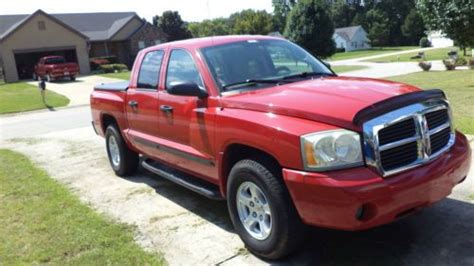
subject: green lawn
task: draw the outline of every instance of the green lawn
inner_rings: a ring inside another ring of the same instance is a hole
[[[454,49],[454,50],[458,50],[458,55],[463,58],[463,52],[458,49],[458,48],[453,47],[449,47],[447,48],[439,48],[425,51],[426,60],[430,61],[435,60],[442,60],[448,58],[448,57],[447,53]],[[410,57],[412,57],[418,54],[418,52],[414,52],[412,53],[404,54],[396,56],[390,56],[369,60],[367,61],[374,62],[386,63],[391,62],[417,62],[421,60],[419,59],[410,59]],[[468,52],[468,55],[470,55],[470,52]]]
[[[377,47],[371,48],[373,49],[355,51],[349,52],[340,52],[335,54],[329,58],[327,59],[330,61],[342,60],[358,58],[377,55],[394,52],[414,49],[418,49],[420,47],[414,46],[401,46],[399,47],[382,47],[384,48]]]
[[[0,150],[0,264],[7,265],[29,265],[33,264],[74,265],[164,265],[161,255],[148,253],[141,249],[134,241],[133,230],[127,226],[114,223],[98,214],[82,203],[64,187],[49,177],[46,172],[37,168],[23,155],[7,150]]]
[[[339,73],[347,72],[352,71],[359,70],[367,68],[366,66],[348,65],[343,65],[341,66],[333,66],[331,67],[334,72]]]
[[[38,87],[21,82],[19,83],[12,83],[0,84],[0,114],[10,113],[57,107],[69,105],[69,99],[62,95],[46,90],[46,103],[43,103],[41,97]]]
[[[474,70],[455,71],[440,71],[422,72],[388,78],[388,79],[396,81],[411,84],[423,88],[438,88],[443,90],[447,95],[453,110],[454,121],[457,128],[463,132],[469,134],[474,134]]]
[[[130,78],[130,72],[122,72],[118,73],[114,73],[100,74],[99,75],[104,77],[120,79],[125,80],[129,80]]]

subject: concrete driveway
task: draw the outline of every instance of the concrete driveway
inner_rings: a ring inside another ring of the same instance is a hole
[[[143,170],[129,178],[119,178],[114,175],[107,160],[103,139],[94,135],[93,131],[89,126],[39,135],[34,137],[11,139],[2,143],[0,147],[12,149],[24,153],[45,170],[54,178],[68,187],[85,202],[101,213],[114,219],[136,227],[136,241],[145,249],[163,252],[170,265],[262,265],[266,264],[343,265],[474,265],[474,200],[468,196],[474,194],[474,173],[470,174],[467,181],[457,187],[450,197],[435,205],[418,213],[391,224],[367,231],[354,233],[313,228],[310,232],[308,243],[296,254],[282,261],[270,262],[262,261],[247,252],[239,238],[233,231],[227,212],[226,203],[212,201],[205,198]]]
[[[87,76],[77,77],[76,81],[62,80],[52,82],[47,84],[47,89],[63,95],[70,99],[70,104],[67,106],[73,106],[88,105],[90,100],[89,98],[92,91],[95,85],[102,83],[107,83],[120,81],[120,80],[98,76],[99,75],[93,75]],[[28,83],[37,87],[38,82],[36,81],[32,81]]]

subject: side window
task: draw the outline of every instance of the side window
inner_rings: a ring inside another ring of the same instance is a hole
[[[173,50],[171,54],[168,66],[166,80],[166,89],[173,85],[173,83],[186,82],[194,82],[203,88],[203,84],[198,70],[190,54],[183,50]]]
[[[159,74],[163,57],[163,51],[153,51],[146,54],[144,58],[140,67],[138,81],[137,86],[138,88],[153,89],[157,89],[159,82]]]

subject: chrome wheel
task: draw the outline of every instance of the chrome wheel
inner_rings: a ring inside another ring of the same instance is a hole
[[[120,156],[119,147],[116,140],[114,136],[113,135],[109,137],[108,142],[108,147],[111,160],[113,165],[117,167],[119,166],[120,162]]]
[[[272,218],[270,206],[266,196],[258,186],[252,182],[247,181],[241,184],[238,189],[236,198],[238,215],[242,224],[248,233],[254,238],[258,240],[264,240],[269,237],[272,229]]]

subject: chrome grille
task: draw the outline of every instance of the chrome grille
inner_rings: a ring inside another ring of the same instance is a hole
[[[407,170],[430,161],[451,147],[454,143],[455,136],[451,123],[451,115],[448,103],[444,100],[440,99],[411,105],[395,110],[366,122],[363,126],[364,134],[364,152],[367,165],[375,168],[384,176],[386,176]]]

